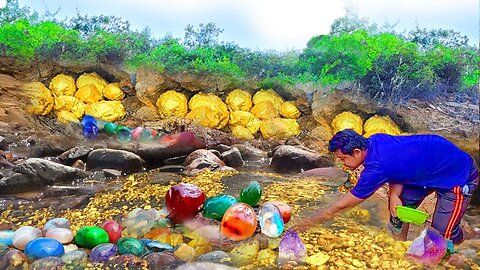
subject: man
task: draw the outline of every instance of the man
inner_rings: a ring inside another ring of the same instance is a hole
[[[469,203],[473,192],[478,187],[478,169],[472,157],[444,138],[437,135],[394,136],[385,134],[376,134],[367,139],[350,129],[337,132],[329,143],[329,150],[349,168],[354,169],[363,164],[364,168],[355,187],[342,198],[324,209],[318,210],[309,217],[297,223],[296,229],[302,231],[315,224],[319,224],[332,217],[338,212],[356,206],[372,195],[376,190],[388,182],[390,188],[389,203],[389,208],[391,216],[389,227],[396,233],[402,231],[404,235],[398,239],[405,240],[408,229],[407,224],[402,224],[396,217],[396,205],[405,205],[417,208],[427,195],[435,192],[438,198],[435,211],[433,215],[432,227],[439,231],[447,239],[451,239],[454,244],[460,244],[463,240],[463,232],[459,225]]]

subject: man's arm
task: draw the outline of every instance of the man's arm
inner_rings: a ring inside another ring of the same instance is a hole
[[[396,206],[398,205],[402,206],[402,202],[400,198],[401,193],[403,189],[403,185],[399,184],[395,184],[389,183],[389,209],[391,216],[396,217],[397,217],[396,210]]]
[[[313,213],[309,218],[302,220],[296,224],[294,229],[301,231],[303,231],[316,224],[320,224],[329,219],[339,212],[353,207],[364,201],[364,199],[360,199],[356,197],[349,192],[348,192],[339,200],[335,202],[326,208],[324,209],[320,209]]]

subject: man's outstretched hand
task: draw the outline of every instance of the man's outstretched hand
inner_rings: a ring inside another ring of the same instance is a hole
[[[315,223],[310,219],[312,218],[300,218],[296,220],[295,220],[292,228],[290,229],[299,232],[303,232],[307,230],[311,227],[315,225]]]

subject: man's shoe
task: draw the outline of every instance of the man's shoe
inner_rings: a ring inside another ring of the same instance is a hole
[[[387,226],[392,232],[392,233],[396,234],[400,234],[402,231],[403,222],[398,219],[399,218],[394,217],[390,217],[390,221]]]

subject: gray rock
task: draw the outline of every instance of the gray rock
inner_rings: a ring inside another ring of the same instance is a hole
[[[328,180],[333,180],[340,179],[340,181],[346,181],[348,177],[348,174],[344,171],[339,168],[333,167],[325,167],[323,168],[316,168],[308,170],[305,171],[296,175],[298,177],[316,177]]]
[[[208,151],[212,152],[214,154],[218,157],[221,158],[221,154],[220,151],[213,149],[209,149]]]
[[[58,146],[47,144],[43,144],[41,145],[37,145],[33,147],[33,150],[32,157],[36,158],[41,157],[52,156],[56,156],[64,152],[65,152],[66,149],[64,149]]]
[[[202,255],[199,257],[198,257],[197,261],[202,262],[218,263],[227,264],[229,263],[231,259],[228,253],[227,253],[223,251],[213,251]]]
[[[268,158],[267,154],[268,153],[260,149],[254,147],[248,143],[243,143],[245,144],[235,144],[231,146],[233,147],[237,147],[240,152],[244,161],[255,161]]]
[[[225,166],[225,163],[214,154],[208,150],[203,149],[199,149],[191,153],[186,159],[184,163],[185,167],[185,175],[193,175],[203,170],[215,171]]]
[[[97,171],[93,172],[93,174],[89,177],[93,180],[99,181],[100,182],[104,182],[107,178],[105,174],[102,169],[102,171]]]
[[[225,164],[231,167],[238,168],[238,167],[242,167],[246,164],[245,163],[240,152],[238,148],[234,147],[231,148],[231,149],[224,152],[221,155],[222,160],[226,163]]]
[[[278,147],[274,153],[271,162],[271,166],[275,171],[280,172],[300,172],[302,171],[320,167],[330,167],[334,165],[334,161],[331,155],[322,155],[312,152],[297,148],[293,146],[287,145],[283,145]]]
[[[89,147],[82,146],[78,146],[70,149],[58,156],[59,160],[66,164],[71,164],[77,160],[80,159],[84,161],[92,149]]]
[[[227,145],[221,144],[219,144],[215,146],[214,149],[220,152],[224,152],[230,150],[231,148],[232,147]]]
[[[5,137],[1,136],[0,137],[0,150],[8,150],[8,147],[9,143]]]
[[[36,158],[32,158],[15,166],[12,171],[4,176],[0,181],[0,194],[4,194],[24,192],[33,190],[37,188],[58,183],[76,180],[85,178],[89,176],[89,173],[67,166],[43,159]]]
[[[157,169],[161,172],[173,172],[180,173],[184,171],[185,170],[185,166],[181,165],[167,165],[160,167]]]
[[[162,165],[166,159],[177,157],[181,157],[187,155],[191,153],[199,147],[191,145],[175,146],[168,146],[157,144],[142,144],[137,147],[131,150],[131,151],[139,156],[143,159],[150,164],[154,166],[158,165]]]
[[[112,169],[102,169],[101,171],[104,173],[107,179],[110,179],[115,178],[113,179],[120,178],[122,176],[122,172],[118,170]]]
[[[87,159],[87,169],[90,170],[113,169],[119,170],[125,173],[129,173],[138,172],[142,170],[144,166],[145,162],[142,158],[135,154],[127,151],[122,150],[104,149],[98,149],[90,152]]]

